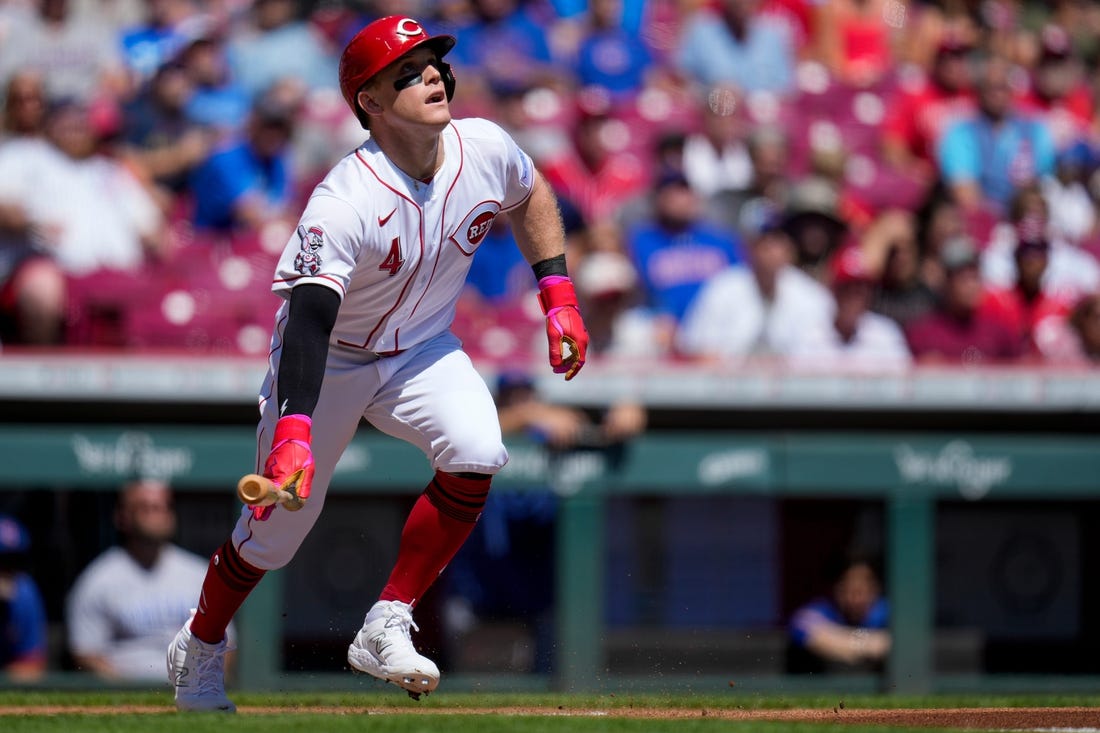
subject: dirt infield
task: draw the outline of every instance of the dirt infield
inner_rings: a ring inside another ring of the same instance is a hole
[[[845,723],[868,725],[978,729],[1100,732],[1100,708],[1078,707],[1049,708],[1027,707],[936,709],[850,709],[840,703],[832,709],[747,710],[724,708],[685,709],[681,708],[619,707],[603,709],[524,707],[449,708],[445,707],[402,708],[358,706],[240,707],[239,714],[266,715],[322,714],[339,715],[494,715],[608,717],[669,720],[706,717],[734,721],[767,721]],[[54,715],[67,714],[97,715],[142,714],[175,714],[174,708],[160,706],[83,706],[40,705],[36,706],[13,706],[0,708],[0,716]]]

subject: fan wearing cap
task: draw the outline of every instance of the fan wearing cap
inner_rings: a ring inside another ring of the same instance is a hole
[[[1007,220],[999,223],[992,230],[989,243],[981,253],[982,280],[991,288],[1010,290],[1017,286],[1019,275],[1017,251],[1021,238],[1045,243],[1045,264],[1040,275],[1043,293],[1065,302],[1072,302],[1084,294],[1098,291],[1100,287],[1100,262],[1084,247],[1078,245],[1068,238],[1066,230],[1052,216],[1066,216],[1071,210],[1071,202],[1053,195],[1053,182],[1049,178],[1041,185],[1035,184],[1023,187],[1017,193],[1012,202]]]
[[[37,584],[26,571],[30,546],[30,535],[26,528],[12,516],[0,514],[0,680],[5,676],[12,681],[31,681],[41,677],[47,667],[47,619],[44,604]]]
[[[223,684],[227,625],[264,574],[289,563],[317,520],[339,459],[363,419],[383,433],[409,443],[424,454],[427,484],[407,515],[389,576],[347,649],[349,667],[402,687],[415,699],[436,689],[441,676],[437,665],[415,648],[413,610],[471,533],[486,503],[492,478],[508,460],[497,409],[488,386],[451,329],[472,261],[498,216],[507,217],[517,246],[532,269],[545,322],[550,368],[570,381],[585,363],[588,338],[565,259],[565,236],[557,198],[529,157],[500,126],[483,119],[452,119],[450,106],[457,80],[444,58],[457,41],[450,35],[431,35],[415,18],[389,15],[369,23],[351,39],[341,56],[339,82],[346,103],[367,132],[366,141],[336,164],[313,191],[276,266],[271,289],[285,300],[276,315],[268,371],[260,393],[255,469],[303,501],[301,507],[245,506],[230,536],[213,554],[201,588],[193,588],[197,611],[180,630],[168,652],[169,677],[179,709],[234,711]],[[365,546],[361,557],[344,561],[373,568],[379,560]],[[358,567],[333,567],[334,572],[367,572]]]
[[[917,361],[961,366],[1011,362],[1018,359],[1024,354],[1024,339],[1001,319],[981,307],[984,291],[979,269],[979,257],[976,247],[968,237],[960,234],[945,242],[940,253],[940,260],[945,273],[945,279],[937,308],[929,314],[910,323],[905,332],[912,352]]]
[[[746,235],[746,263],[731,266],[713,275],[701,288],[689,305],[677,334],[676,345],[682,354],[703,361],[735,361],[749,356],[784,357],[791,355],[805,330],[816,326],[826,327],[833,317],[835,306],[832,296],[824,286],[796,266],[794,246],[778,212],[765,200],[758,199],[744,205],[741,229]]]
[[[1071,302],[1043,290],[1043,279],[1049,265],[1051,246],[1045,231],[1043,218],[1037,217],[1028,217],[1016,224],[1016,244],[1014,253],[1016,280],[1012,287],[987,290],[982,307],[1003,320],[1024,340],[1030,353],[1037,355],[1039,351],[1037,341],[1040,333],[1049,319],[1061,320],[1070,312]]]
[[[650,358],[667,356],[670,350],[673,329],[669,329],[666,321],[645,304],[639,275],[627,255],[616,248],[590,252],[578,262],[575,278],[578,297],[585,314],[586,323],[590,336],[590,353],[605,360]]]
[[[706,220],[704,213],[704,202],[683,174],[677,171],[669,171],[659,176],[652,189],[652,214],[627,230],[625,246],[639,275],[646,301],[662,331],[668,335],[660,340],[670,344],[672,333],[681,321],[689,304],[704,283],[716,272],[743,260],[741,242],[736,233]]]
[[[827,270],[830,259],[838,250],[849,228],[842,211],[842,200],[842,191],[836,181],[823,175],[813,174],[799,181],[791,187],[784,215],[784,227],[795,246],[795,264],[804,271],[821,282],[827,281]]]
[[[869,310],[878,279],[867,263],[865,255],[858,245],[850,244],[838,252],[830,261],[831,288],[836,302],[835,316],[829,325],[818,322],[809,325],[794,346],[791,363],[799,368],[874,372],[904,369],[911,363],[911,355],[902,330],[894,320]]]

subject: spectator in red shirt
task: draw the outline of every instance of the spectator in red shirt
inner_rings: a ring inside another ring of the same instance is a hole
[[[582,106],[575,127],[572,145],[540,162],[540,167],[548,180],[560,195],[573,201],[587,221],[597,223],[607,218],[615,218],[624,204],[645,192],[650,182],[647,163],[635,152],[625,147],[629,142],[630,131],[625,122],[613,117],[610,109],[598,106],[599,102],[592,102],[582,99]]]
[[[974,46],[982,36],[984,23],[976,0],[928,0],[927,2],[903,4],[905,32],[901,40],[898,56],[901,63],[926,70],[931,68],[940,45],[945,38],[960,39]]]
[[[1095,367],[1100,366],[1100,292],[1082,297],[1075,305],[1071,313],[1064,319],[1055,322],[1053,328],[1045,329],[1040,335],[1039,348],[1048,362],[1062,366],[1071,365]]]
[[[1023,354],[1023,339],[1002,320],[980,307],[984,294],[978,263],[978,253],[971,240],[965,237],[957,237],[945,243],[940,256],[946,275],[940,302],[935,310],[912,323],[907,329],[906,335],[912,352],[918,362],[963,365],[1014,361]]]
[[[1089,84],[1085,81],[1080,61],[1073,53],[1070,36],[1063,27],[1049,23],[1042,30],[1039,37],[1040,45],[1039,55],[1029,84],[1017,100],[1024,111],[1044,119],[1050,128],[1059,152],[1069,149],[1075,143],[1090,136],[1094,110],[1094,101]]]
[[[1005,323],[1022,338],[1029,353],[1035,355],[1039,353],[1037,345],[1039,330],[1045,327],[1049,319],[1061,320],[1070,311],[1070,304],[1059,297],[1044,292],[1042,281],[1049,262],[1050,244],[1044,232],[1043,221],[1037,217],[1028,217],[1017,225],[1017,243],[1015,248],[1016,282],[1011,288],[988,290],[982,304],[982,308]]]
[[[787,29],[792,42],[800,57],[805,55],[813,35],[814,24],[812,3],[808,0],[764,0],[759,11],[761,15],[767,16],[781,22]]]
[[[834,77],[842,83],[857,87],[871,86],[889,75],[894,67],[894,31],[887,20],[893,0],[828,0],[814,4],[813,18],[819,56]]]
[[[910,82],[903,82],[883,124],[883,154],[885,161],[900,171],[931,181],[935,175],[934,153],[936,141],[952,121],[975,112],[976,104],[971,83],[971,73],[967,57],[974,48],[959,36],[947,35],[939,44],[929,75]]]

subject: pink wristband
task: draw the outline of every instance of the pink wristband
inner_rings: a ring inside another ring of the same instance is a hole
[[[569,276],[557,275],[549,275],[542,278],[538,281],[538,286],[540,290],[570,280]]]

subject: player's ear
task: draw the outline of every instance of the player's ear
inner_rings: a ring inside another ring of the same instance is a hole
[[[357,102],[367,114],[376,115],[381,113],[383,108],[371,95],[368,90],[364,89],[358,91]]]

